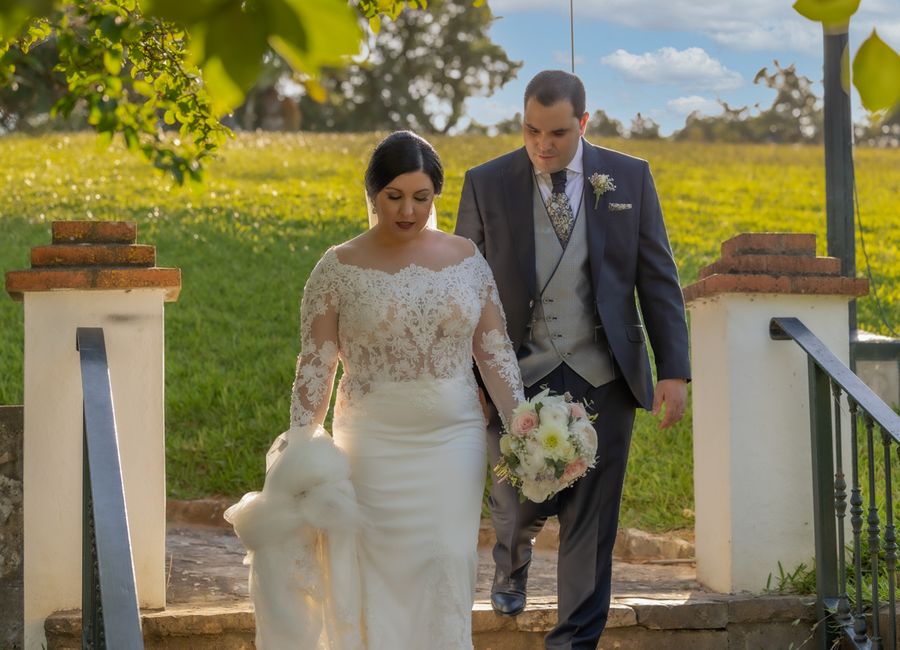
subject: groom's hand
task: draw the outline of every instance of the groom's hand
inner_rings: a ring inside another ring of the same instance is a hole
[[[667,428],[677,423],[683,417],[687,399],[687,382],[683,379],[665,379],[658,382],[655,389],[652,410],[652,415],[658,415],[665,404],[665,413],[660,425],[661,430]]]

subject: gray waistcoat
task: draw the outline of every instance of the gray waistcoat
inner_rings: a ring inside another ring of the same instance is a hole
[[[595,333],[595,328],[599,323],[596,317],[590,275],[585,209],[583,200],[569,242],[564,252],[549,220],[539,189],[535,183],[534,192],[534,222],[537,287],[544,290],[534,309],[531,333],[520,350],[520,363],[524,385],[531,387],[563,363],[595,387],[612,380],[615,375],[605,336]],[[562,258],[554,274],[554,269],[562,253]]]

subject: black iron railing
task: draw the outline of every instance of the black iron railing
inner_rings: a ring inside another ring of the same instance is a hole
[[[83,470],[83,590],[82,594],[83,648],[125,650],[144,649],[136,589],[112,396],[103,330],[99,328],[78,328],[76,335],[82,374],[84,447]]]
[[[900,450],[900,417],[827,348],[801,321],[795,318],[773,318],[770,323],[770,337],[776,340],[794,340],[808,355],[817,594],[817,618],[816,641],[819,648],[845,647],[894,650],[896,641],[896,604],[895,581],[898,549],[894,522],[892,453]],[[849,421],[850,476],[848,485],[845,473],[843,423]],[[849,486],[850,541],[846,540]]]

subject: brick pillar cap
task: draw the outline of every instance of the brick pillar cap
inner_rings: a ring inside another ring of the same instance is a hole
[[[181,287],[181,269],[155,267],[156,253],[154,246],[136,244],[137,229],[135,222],[113,221],[58,221],[52,223],[52,245],[34,247],[31,252],[31,269],[9,271],[5,274],[7,291],[14,300],[21,301],[25,292],[65,290],[119,290],[157,288],[165,290],[164,301],[171,302],[177,300]]]
[[[792,233],[742,233],[722,243],[722,258],[700,269],[697,282],[684,287],[684,301],[688,302],[724,293],[756,293],[846,296],[850,298],[866,295],[868,291],[868,280],[864,278],[849,278],[840,275],[840,259],[815,256],[815,235]]]

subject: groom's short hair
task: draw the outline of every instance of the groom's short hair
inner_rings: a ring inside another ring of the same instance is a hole
[[[543,106],[550,106],[560,101],[569,101],[573,107],[575,117],[580,118],[585,113],[586,101],[585,90],[582,81],[575,75],[562,70],[545,70],[533,77],[526,87],[524,98],[525,105],[529,99],[534,98]]]

